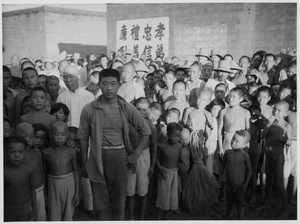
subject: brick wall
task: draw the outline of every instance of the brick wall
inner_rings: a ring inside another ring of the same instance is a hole
[[[12,54],[19,54],[20,58],[25,57],[29,57],[37,58],[45,54],[46,50],[45,33],[44,12],[38,8],[34,8],[32,9],[20,10],[8,12],[2,14],[3,40],[3,46],[4,50],[3,55],[3,64],[10,64]]]
[[[4,45],[3,60],[4,64],[9,64],[11,56],[17,53],[21,57],[29,56],[36,59],[42,56],[49,58],[57,57],[64,49],[69,53],[79,53],[84,57],[89,53],[93,52],[99,55],[102,53],[107,53],[107,38],[106,15],[105,13],[71,9],[43,6],[41,7],[2,13],[3,23],[3,47]]]
[[[107,4],[107,11],[108,41],[108,51],[116,50],[116,21],[121,20],[160,17],[170,17],[170,29],[169,52],[170,56],[176,55],[182,58],[196,59],[194,56],[200,47],[219,47],[223,49],[224,53],[230,53],[237,59],[245,54],[250,56],[257,51],[263,49],[269,52],[278,53],[281,48],[296,47],[296,9],[297,5],[294,3],[281,4],[275,3],[268,3],[264,4],[260,3],[179,3],[175,4]]]

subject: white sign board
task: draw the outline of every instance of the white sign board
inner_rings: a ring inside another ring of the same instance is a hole
[[[132,50],[134,55],[139,58],[143,54],[150,58],[155,59],[156,56],[167,57],[169,53],[169,17],[160,17],[158,18],[135,19],[133,20],[123,20],[117,21],[117,37],[116,35],[117,43],[117,50],[124,50],[128,49]]]

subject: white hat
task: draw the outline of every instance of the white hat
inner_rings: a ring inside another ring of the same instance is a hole
[[[137,71],[150,72],[148,68],[142,60],[138,60],[140,61],[136,64],[135,65],[135,71]]]
[[[203,56],[209,58],[210,56],[210,49],[208,48],[200,48],[199,51],[199,53],[194,56],[198,57]]]
[[[232,70],[236,70],[241,71],[242,69],[233,59],[231,62],[231,66],[230,66]]]
[[[231,69],[230,62],[226,60],[220,60],[219,63],[218,68],[213,70],[218,71],[222,71],[230,73],[232,73]]]

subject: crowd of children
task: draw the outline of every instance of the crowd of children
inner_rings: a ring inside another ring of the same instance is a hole
[[[171,212],[180,212],[184,210],[195,216],[205,216],[214,205],[226,200],[226,214],[221,219],[231,219],[233,204],[237,205],[238,219],[245,219],[245,203],[258,211],[271,208],[272,191],[275,186],[282,202],[282,212],[278,215],[278,219],[288,219],[291,210],[289,206],[297,204],[297,178],[296,155],[297,139],[296,56],[283,52],[277,55],[263,51],[258,51],[251,57],[245,55],[239,58],[238,64],[230,54],[223,56],[214,48],[209,56],[207,49],[201,48],[196,61],[190,63],[186,62],[181,64],[178,57],[166,58],[157,57],[153,60],[142,55],[140,59],[133,56],[131,51],[112,53],[110,58],[104,55],[97,58],[93,53],[84,58],[71,57],[55,62],[45,59],[37,59],[12,57],[12,65],[3,66],[3,131],[4,153],[4,221],[67,221],[76,220],[76,208],[81,202],[90,217],[95,218],[93,207],[93,197],[90,182],[82,163],[81,146],[77,137],[80,112],[85,103],[78,98],[73,102],[78,88],[93,93],[87,96],[96,100],[102,94],[98,84],[101,71],[111,67],[120,73],[121,81],[118,94],[136,107],[151,130],[151,134],[135,166],[129,168],[126,205],[129,220],[143,220],[149,212],[157,215],[157,219],[170,219]],[[130,139],[133,146],[138,144],[139,138],[133,134]],[[292,194],[288,196],[287,187],[291,180]],[[264,198],[263,202],[257,199],[258,193]],[[137,202],[139,211],[135,212]]]

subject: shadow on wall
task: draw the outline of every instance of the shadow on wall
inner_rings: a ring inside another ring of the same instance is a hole
[[[68,55],[69,54],[79,53],[82,58],[86,57],[87,55],[91,53],[95,53],[96,56],[100,56],[102,54],[107,54],[107,46],[99,45],[87,45],[68,43],[59,43],[58,46],[59,49],[59,53],[66,51]]]

